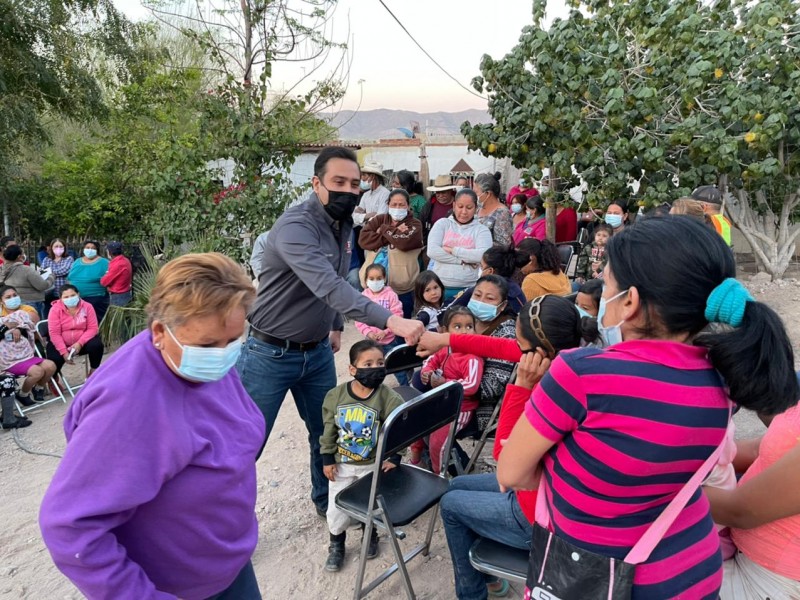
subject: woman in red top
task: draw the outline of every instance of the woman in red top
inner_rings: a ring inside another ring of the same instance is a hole
[[[521,415],[533,388],[546,371],[552,358],[561,350],[579,347],[581,340],[594,341],[597,336],[596,320],[589,318],[582,318],[574,305],[564,297],[545,295],[523,306],[516,323],[516,340],[492,338],[486,336],[425,333],[417,347],[425,356],[449,345],[452,351],[505,360],[519,362],[516,383],[507,385],[495,438],[494,457],[499,458],[503,443]],[[442,517],[454,567],[457,598],[486,598],[487,587],[496,595],[507,591],[508,583],[486,577],[471,566],[468,555],[469,549],[478,537],[486,537],[523,550],[530,548],[536,491],[501,492],[494,473],[459,476],[451,481],[450,490],[442,498],[440,505]]]
[[[100,366],[104,349],[99,333],[97,317],[93,306],[80,298],[77,288],[69,283],[62,287],[59,300],[53,302],[49,315],[48,324],[49,339],[46,349],[47,357],[55,363],[59,374],[65,362],[73,364],[75,355],[89,355],[90,374]]]

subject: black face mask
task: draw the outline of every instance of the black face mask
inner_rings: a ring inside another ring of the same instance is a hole
[[[363,386],[370,389],[375,389],[381,385],[385,379],[387,374],[385,367],[376,367],[372,368],[357,368],[354,378]]]
[[[342,221],[350,219],[354,211],[358,204],[360,199],[358,195],[350,192],[332,191],[328,189],[328,204],[323,207],[330,217],[336,221]]]

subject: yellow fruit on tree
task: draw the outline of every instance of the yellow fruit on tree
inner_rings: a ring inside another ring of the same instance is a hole
[[[489,154],[493,154],[496,150],[497,149],[496,144],[492,143],[491,142],[488,146],[488,152]]]
[[[744,141],[748,143],[752,143],[753,142],[757,139],[757,135],[753,132],[749,132],[744,135]]]
[[[714,72],[715,78],[718,79],[722,78],[724,74],[724,73],[723,69],[719,68],[716,68]]]
[[[758,123],[762,122],[764,118],[764,116],[762,113],[758,112],[754,115],[754,120]]]

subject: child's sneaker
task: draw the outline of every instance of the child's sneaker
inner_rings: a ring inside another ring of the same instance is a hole
[[[329,553],[324,567],[326,571],[333,572],[339,571],[343,565],[345,553],[345,543],[346,533],[342,533],[337,535],[331,534],[330,537]]]
[[[45,402],[45,392],[44,388],[39,387],[35,387],[32,391],[33,397],[34,402]]]

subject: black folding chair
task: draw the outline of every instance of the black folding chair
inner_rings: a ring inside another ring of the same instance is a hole
[[[469,559],[472,566],[478,571],[516,583],[525,585],[528,567],[529,551],[511,547],[501,543],[485,538],[478,538],[469,551]]]
[[[569,275],[569,271],[575,250],[572,243],[563,243],[557,245],[557,251],[558,251],[562,269],[567,276],[574,280],[574,270],[572,276]]]
[[[385,365],[387,374],[394,374],[411,370],[421,367],[425,360],[416,355],[417,350],[416,346],[411,346],[407,344],[402,344],[392,349],[385,357]],[[423,393],[412,386],[401,386],[393,389],[406,401],[419,396]]]
[[[449,434],[445,446],[445,456],[449,455],[463,398],[463,387],[458,382],[450,382],[410,400],[393,411],[384,424],[378,440],[373,471],[340,492],[335,499],[336,506],[353,518],[365,524],[354,595],[355,600],[360,600],[397,571],[401,572],[408,599],[415,600],[415,595],[405,564],[419,554],[428,555],[438,510],[439,500],[448,489],[445,460],[440,475],[408,464],[402,464],[384,473],[381,467],[386,458],[405,449],[412,442],[450,424]],[[364,579],[369,541],[374,526],[388,535],[396,562],[364,588]],[[398,540],[403,539],[405,534],[394,529],[398,526],[405,526],[432,508],[432,512],[425,541],[403,556]]]

